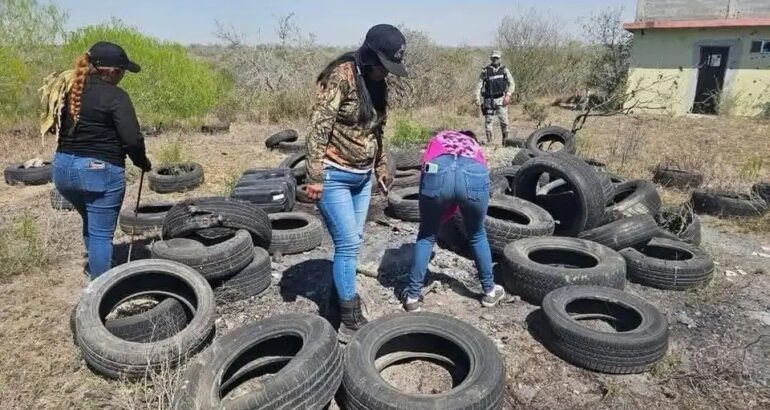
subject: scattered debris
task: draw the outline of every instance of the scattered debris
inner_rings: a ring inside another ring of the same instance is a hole
[[[730,277],[734,277],[739,275],[734,271],[730,270],[725,270],[725,276]]]
[[[687,313],[683,311],[679,311],[674,314],[674,317],[676,321],[687,326],[688,329],[696,328],[697,326],[696,322],[691,318],[687,315]]]

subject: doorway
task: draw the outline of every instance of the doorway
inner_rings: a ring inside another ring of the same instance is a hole
[[[692,112],[702,114],[716,114],[719,100],[720,94],[723,89],[727,65],[729,51],[729,47],[715,47],[710,46],[701,48],[698,70],[698,77],[694,102]]]

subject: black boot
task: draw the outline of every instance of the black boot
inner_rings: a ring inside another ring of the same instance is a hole
[[[361,307],[361,300],[357,294],[351,301],[344,301],[340,300],[341,322],[338,332],[338,339],[341,343],[346,344],[351,340],[355,332],[368,323],[367,319],[364,316]]]
[[[502,145],[505,146],[505,142],[508,138],[508,133],[509,132],[506,131],[502,132]]]
[[[492,131],[487,131],[485,132],[486,140],[484,144],[484,145],[492,143],[493,139],[493,135]]]

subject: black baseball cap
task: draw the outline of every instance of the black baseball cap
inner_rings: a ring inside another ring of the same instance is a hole
[[[406,47],[406,40],[403,34],[394,26],[387,24],[380,24],[372,27],[366,34],[365,45],[376,53],[383,66],[391,73],[397,76],[403,77],[407,77],[407,71],[403,63],[403,58]]]
[[[114,67],[124,69],[131,72],[136,73],[140,72],[141,68],[138,64],[130,61],[124,49],[118,45],[110,42],[103,42],[96,42],[89,50],[88,53],[90,61],[94,66],[107,67]]]

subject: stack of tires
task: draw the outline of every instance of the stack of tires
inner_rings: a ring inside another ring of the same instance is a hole
[[[213,288],[218,300],[231,302],[259,295],[268,288],[271,280],[271,263],[268,251],[272,242],[272,232],[270,219],[265,212],[254,204],[229,198],[212,197],[187,200],[179,203],[169,210],[162,224],[162,241],[154,242],[151,247],[152,257],[181,263],[194,269],[208,281]]]
[[[661,209],[661,199],[653,183],[641,180],[627,180],[610,175],[597,160],[590,163],[575,156],[575,136],[565,129],[551,127],[534,132],[509,166],[493,169],[490,174],[492,196],[486,221],[486,230],[492,252],[501,259],[498,270],[506,288],[531,303],[543,306],[545,343],[553,352],[571,363],[593,370],[610,373],[634,373],[648,370],[665,355],[669,343],[666,319],[657,309],[641,299],[623,292],[627,278],[640,284],[665,290],[684,290],[702,286],[712,279],[714,267],[711,259],[700,247],[700,221],[689,209]],[[419,188],[391,192],[389,207],[392,215],[406,221],[419,221]],[[461,216],[456,216],[454,222],[442,225],[439,243],[466,254],[468,241]],[[612,328],[608,331],[596,328],[588,321],[608,322]],[[552,142],[558,143],[558,150],[549,149]]]
[[[138,209],[130,208],[125,208],[120,212],[118,222],[121,231],[129,235],[143,235],[152,234],[160,231],[167,213],[174,205],[174,203],[168,202],[156,202],[147,204],[140,205]]]
[[[256,205],[267,213],[290,212],[295,207],[297,184],[292,170],[284,168],[277,169],[257,169],[246,171],[236,184],[231,195],[232,198],[249,202]]]

